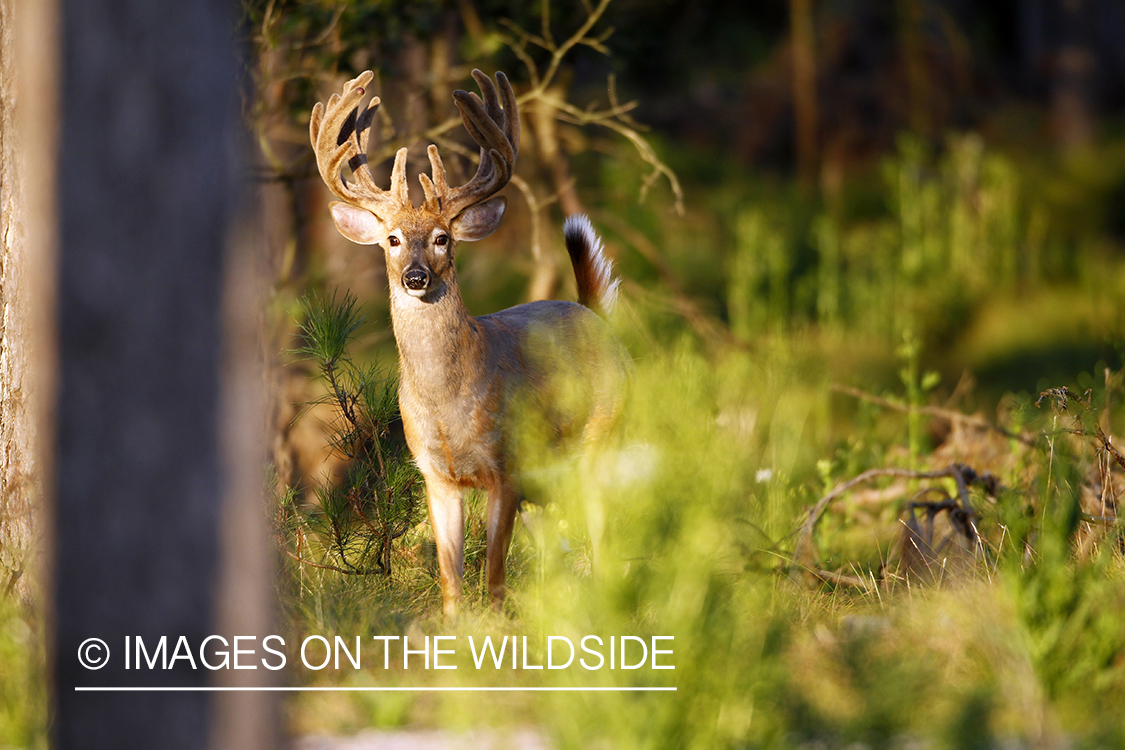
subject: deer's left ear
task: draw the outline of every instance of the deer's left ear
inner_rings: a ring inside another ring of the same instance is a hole
[[[503,217],[506,206],[506,197],[500,196],[468,208],[461,213],[452,223],[451,229],[455,240],[470,242],[480,240],[492,234],[498,227]]]

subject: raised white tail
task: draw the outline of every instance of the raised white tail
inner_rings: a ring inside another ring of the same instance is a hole
[[[603,244],[585,215],[576,214],[568,217],[564,223],[564,236],[567,249],[571,259],[576,279],[579,303],[602,314],[610,313],[616,303],[621,280],[614,277],[612,262],[605,256]]]

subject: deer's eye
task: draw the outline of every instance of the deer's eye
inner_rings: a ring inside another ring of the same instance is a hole
[[[449,239],[448,235],[444,234],[439,234],[434,241],[436,246],[447,246]]]
[[[400,239],[397,236],[391,235],[388,239],[390,246],[395,247],[399,246],[401,243]]]

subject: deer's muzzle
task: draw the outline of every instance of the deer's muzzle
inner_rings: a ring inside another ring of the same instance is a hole
[[[402,276],[402,282],[404,287],[410,292],[416,292],[421,293],[425,292],[429,285],[430,279],[430,274],[426,269],[419,266],[411,266],[405,270]]]

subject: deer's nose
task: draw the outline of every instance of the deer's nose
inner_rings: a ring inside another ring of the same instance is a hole
[[[403,274],[402,283],[407,289],[417,291],[426,289],[429,283],[429,273],[423,268],[416,266],[408,268]]]

